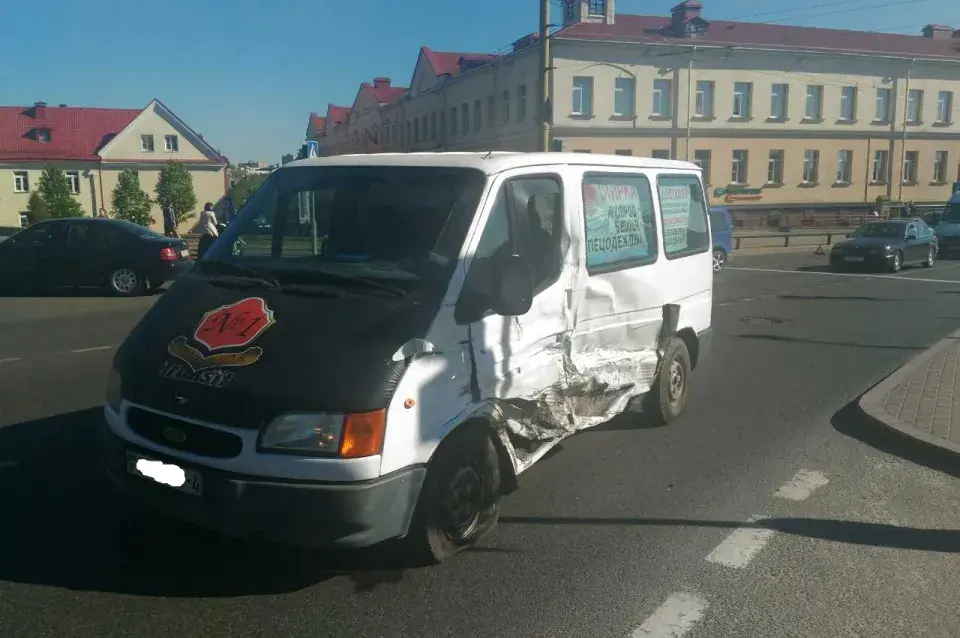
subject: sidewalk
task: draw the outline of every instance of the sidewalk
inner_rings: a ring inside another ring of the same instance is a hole
[[[960,454],[960,331],[957,331],[913,359],[865,394],[860,400],[860,407],[866,414],[887,426],[909,436],[944,449]]]

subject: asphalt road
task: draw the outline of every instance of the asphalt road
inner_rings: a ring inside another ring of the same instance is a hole
[[[436,568],[406,570],[386,551],[332,555],[242,544],[137,512],[111,497],[91,460],[91,435],[113,349],[152,300],[107,300],[98,298],[0,299],[0,635],[13,636],[486,636],[770,636],[901,635],[954,636],[960,623],[960,592],[955,585],[960,568],[960,467],[957,462],[883,433],[862,420],[850,403],[919,351],[960,327],[960,262],[938,262],[934,270],[910,269],[896,276],[835,275],[824,272],[821,258],[793,252],[738,258],[716,279],[715,351],[693,376],[696,387],[685,418],[667,428],[649,428],[636,414],[578,435],[523,476],[521,490],[504,500],[502,527],[483,546]]]

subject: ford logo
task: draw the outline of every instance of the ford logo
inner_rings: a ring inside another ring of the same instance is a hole
[[[186,434],[180,429],[173,427],[168,427],[163,430],[162,435],[168,441],[175,444],[180,444],[185,442],[187,438]]]

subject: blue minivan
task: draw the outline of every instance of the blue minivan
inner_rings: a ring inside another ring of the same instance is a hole
[[[944,208],[934,229],[938,241],[940,253],[944,255],[960,253],[960,191],[953,194]]]
[[[733,251],[733,221],[732,216],[728,208],[711,206],[709,210],[710,221],[712,234],[713,254],[713,272],[719,272],[723,270]]]

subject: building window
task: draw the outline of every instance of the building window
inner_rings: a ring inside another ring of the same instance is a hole
[[[450,110],[450,136],[455,138],[457,131],[458,119],[457,108],[453,106]]]
[[[437,117],[437,113],[435,112],[430,115],[430,139],[436,139],[438,131],[437,126],[438,126]]]
[[[695,116],[700,117],[713,117],[714,113],[714,81],[697,81],[696,87],[695,106]]]
[[[923,91],[919,90],[909,90],[907,97],[907,122],[913,124],[919,124],[921,121],[922,106],[923,98]]]
[[[836,183],[841,184],[848,184],[852,183],[852,174],[853,150],[840,150],[837,154],[837,166]]]
[[[768,171],[767,184],[778,185],[783,184],[783,175],[785,151],[781,149],[773,149],[769,151],[768,164]]]
[[[576,149],[571,152],[575,153],[588,154],[592,153],[592,151],[587,149]]]
[[[856,87],[847,86],[841,88],[840,115],[840,119],[846,121],[852,121],[856,119],[857,91]]]
[[[29,225],[29,214],[26,212],[20,212],[19,215],[20,228],[27,228]]]
[[[429,130],[428,125],[429,120],[427,115],[423,115],[421,118],[422,135],[422,139],[425,143],[428,139]]]
[[[592,115],[593,111],[592,97],[593,85],[593,77],[578,76],[573,78],[572,97],[572,115]]]
[[[808,85],[806,89],[805,114],[805,119],[812,120],[822,120],[823,93],[823,85]]]
[[[415,144],[420,142],[420,122],[419,117],[413,121],[413,132],[414,130],[413,136]]]
[[[635,80],[628,77],[626,78],[616,78],[614,89],[614,115],[621,117],[631,117],[634,115],[635,93]]]
[[[177,135],[165,135],[164,138],[165,152],[177,152],[179,149],[179,143]]]
[[[49,143],[51,139],[51,133],[49,129],[38,129],[36,132],[36,138],[38,142],[43,143]]]
[[[606,11],[606,0],[590,0],[588,7],[588,16],[604,16]]]
[[[153,135],[141,135],[141,152],[154,152],[155,148]]]
[[[80,194],[80,176],[78,171],[66,171],[65,174],[70,190],[74,194]]]
[[[663,160],[670,159],[670,149],[657,149],[652,151],[652,158],[657,159],[661,159]]]
[[[872,182],[878,184],[883,184],[887,182],[888,164],[889,157],[887,150],[876,150],[874,154],[871,179]]]
[[[25,193],[29,192],[29,180],[27,171],[16,171],[14,174],[14,193]]]
[[[703,183],[707,185],[711,184],[710,176],[711,158],[711,150],[695,150],[694,155],[694,163],[702,170],[703,176]]]
[[[439,135],[441,139],[445,138],[447,134],[447,130],[446,111],[442,109],[439,113],[439,122],[438,127],[439,131]]]
[[[495,124],[495,95],[489,95],[487,99],[487,128],[494,128]]]
[[[632,156],[633,154],[632,150],[628,149],[617,149],[619,150],[615,150],[615,155],[622,156]]]
[[[479,98],[474,101],[474,131],[480,131],[482,127],[483,120],[482,111],[482,102]]]
[[[804,156],[802,182],[806,184],[814,184],[818,183],[819,177],[819,150],[805,150]]]
[[[734,118],[747,118],[751,117],[752,108],[751,104],[752,100],[752,83],[744,82],[738,82],[734,84],[733,105],[732,113]]]
[[[944,124],[952,122],[953,93],[949,91],[940,91],[938,95],[937,112],[937,123]]]
[[[933,181],[936,183],[946,183],[947,179],[948,159],[948,151],[936,151],[934,156],[933,177]]]
[[[788,108],[789,84],[778,83],[771,86],[771,111],[770,115],[771,119],[784,120],[788,118]]]
[[[525,120],[527,116],[527,89],[526,85],[519,85],[517,91],[518,96],[517,113],[517,121],[521,122]]]
[[[461,108],[461,130],[463,135],[467,135],[470,130],[470,124],[469,107],[468,103],[462,103]]]
[[[407,147],[411,146],[412,140],[412,127],[413,125],[411,121],[407,119],[406,123],[406,131],[405,142]]]
[[[918,169],[919,151],[906,151],[904,158],[902,180],[904,184],[916,184],[918,180]]]
[[[891,89],[881,88],[876,90],[876,102],[875,121],[879,123],[882,122],[889,122],[891,115],[890,111],[891,97]]]
[[[501,92],[501,124],[508,124],[510,121],[510,93],[508,89]]]
[[[748,173],[748,150],[739,149],[732,152],[732,161],[731,184],[746,184]]]
[[[654,79],[652,102],[652,115],[658,117],[671,117],[672,108],[672,81],[667,79]]]

